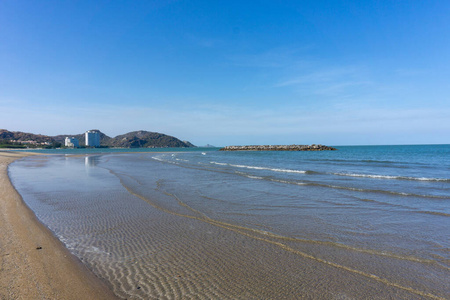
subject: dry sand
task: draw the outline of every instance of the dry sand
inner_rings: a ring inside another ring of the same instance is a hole
[[[75,257],[67,250],[64,246],[44,225],[39,222],[32,211],[28,208],[10,182],[7,171],[8,164],[17,159],[30,154],[0,151],[0,299],[117,299],[107,285],[92,273]]]

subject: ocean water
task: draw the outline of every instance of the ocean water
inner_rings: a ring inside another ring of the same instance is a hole
[[[225,152],[208,149],[197,151],[133,153],[84,153],[30,157],[17,161],[8,169],[13,184],[36,215],[62,242],[94,272],[106,281],[118,296],[129,299],[450,299],[450,145],[419,145],[415,146],[355,146],[337,147],[339,151],[307,152]]]

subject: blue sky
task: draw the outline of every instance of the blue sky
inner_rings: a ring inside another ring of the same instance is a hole
[[[265,144],[318,144],[338,145],[450,143],[450,1],[153,1],[36,1],[2,0],[0,4],[0,128],[51,135],[80,133],[96,127],[111,137],[135,130],[155,131],[175,136],[198,145]]]

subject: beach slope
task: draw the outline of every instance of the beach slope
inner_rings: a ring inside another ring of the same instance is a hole
[[[0,299],[117,299],[111,290],[64,247],[62,243],[43,225],[38,221],[34,214],[25,204],[10,182],[7,170],[9,163],[28,154],[0,151]]]

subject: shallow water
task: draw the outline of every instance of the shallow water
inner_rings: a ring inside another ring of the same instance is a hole
[[[295,298],[334,299],[405,299],[450,298],[450,206],[450,145],[398,146],[340,147],[338,151],[316,152],[235,152],[203,151],[168,153],[94,154],[83,156],[34,156],[13,163],[9,170],[13,183],[37,217],[59,237],[71,251],[99,276],[107,280],[116,294],[127,299],[188,299],[192,298],[251,299]]]

